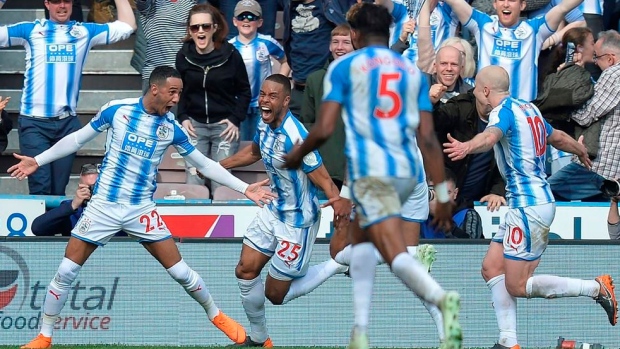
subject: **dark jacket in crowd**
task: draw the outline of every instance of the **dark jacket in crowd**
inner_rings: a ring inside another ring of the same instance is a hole
[[[72,200],[63,200],[59,206],[50,210],[33,220],[31,227],[32,233],[37,236],[53,236],[59,234],[63,236],[70,236],[72,231],[83,212],[85,206],[80,206],[77,210],[73,210],[72,204]],[[127,236],[124,232],[120,231],[117,235]]]
[[[453,211],[453,225],[450,231],[444,232],[437,227],[432,225],[433,216],[430,216],[426,221],[421,224],[421,228],[420,237],[426,239],[460,238],[471,239],[484,239],[482,220],[479,214],[475,209],[472,201],[468,200],[458,200]]]
[[[478,124],[479,116],[476,109],[475,102],[475,98],[471,90],[468,92],[454,97],[434,111],[433,116],[435,123],[435,128],[439,142],[442,144],[447,142],[447,133],[450,133],[452,137],[460,141],[468,141],[478,134]],[[505,196],[505,183],[500,173],[494,158],[492,159],[486,179],[484,192],[498,195]],[[469,164],[472,158],[471,154],[461,160],[453,161],[444,153],[444,161],[446,165],[456,176],[457,179],[456,188],[463,188]],[[473,200],[477,200],[480,198],[469,198]]]
[[[0,128],[0,153],[4,152],[8,145],[8,133],[12,130],[13,126],[12,120],[9,118],[8,113],[3,109],[0,116],[1,117]]]
[[[178,118],[180,122],[191,118],[202,123],[216,123],[222,120],[227,119],[237,126],[244,120],[251,100],[251,91],[247,73],[243,60],[239,52],[228,42],[223,43],[221,47],[207,54],[200,54],[196,51],[194,42],[190,41],[185,43],[176,56],[176,68],[181,74],[184,86],[178,106]]]

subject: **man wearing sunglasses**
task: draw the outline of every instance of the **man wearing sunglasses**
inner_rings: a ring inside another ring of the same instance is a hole
[[[20,153],[29,156],[35,156],[48,149],[66,135],[79,129],[81,124],[77,117],[77,104],[83,66],[90,48],[97,45],[104,45],[127,39],[136,27],[135,18],[128,0],[115,0],[118,12],[118,20],[112,23],[101,24],[76,22],[71,20],[73,0],[45,0],[44,5],[49,11],[49,19],[38,19],[32,22],[22,22],[10,25],[0,26],[0,47],[17,46],[26,46],[26,64],[19,119],[19,133]],[[28,178],[29,193],[33,195],[64,195],[75,154],[71,154],[45,166]]]
[[[66,236],[70,236],[72,230],[81,216],[91,197],[100,171],[100,164],[86,164],[81,167],[80,178],[76,192],[73,199],[62,201],[59,206],[48,211],[34,220],[31,227],[33,234],[37,236],[52,236],[57,235]]]

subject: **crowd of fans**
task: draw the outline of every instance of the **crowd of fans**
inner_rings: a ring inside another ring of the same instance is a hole
[[[144,94],[150,89],[148,78],[154,67],[162,65],[174,66],[181,74],[184,86],[175,114],[184,128],[197,143],[196,148],[217,162],[237,152],[240,142],[253,140],[261,112],[258,102],[259,87],[267,76],[277,72],[290,77],[292,90],[289,108],[309,129],[318,118],[325,74],[331,62],[354,50],[345,14],[355,0],[240,0],[94,0],[88,19],[101,23],[82,22],[81,2],[77,0],[44,0],[48,19],[0,26],[0,47],[19,45],[29,47],[18,126],[21,153],[33,157],[50,147],[61,138],[79,128],[77,104],[83,62],[91,47],[127,39],[132,32],[136,31],[136,45],[132,64],[141,74]],[[453,139],[467,141],[485,129],[491,108],[478,102],[472,88],[476,71],[488,65],[500,65],[508,71],[512,83],[511,96],[533,101],[551,124],[576,136],[585,135],[593,165],[591,172],[562,152],[548,147],[547,175],[556,200],[608,201],[599,190],[603,180],[620,178],[620,35],[617,31],[619,3],[612,0],[585,0],[543,1],[533,6],[522,1],[491,0],[495,11],[489,14],[475,8],[464,0],[427,0],[416,15],[405,1],[375,0],[391,12],[394,24],[389,47],[414,61],[429,78],[437,135],[442,144]],[[451,237],[482,237],[479,219],[472,208],[474,201],[486,202],[491,211],[506,203],[505,186],[491,151],[455,161],[445,158],[446,166],[450,171],[455,212],[463,212],[455,225],[460,230],[442,234]],[[64,195],[74,154],[44,167],[28,178],[30,194]],[[339,189],[344,181],[344,128],[340,122],[331,140],[320,149],[326,168]],[[0,98],[0,150],[4,151],[12,125],[4,110],[8,100]],[[217,183],[207,183],[188,166],[188,183],[210,185],[212,194]],[[283,40],[275,40],[276,12],[282,11]],[[54,43],[68,48],[52,52],[42,41],[50,35]],[[88,199],[88,185],[80,184],[75,198]],[[67,214],[79,209],[78,201],[74,200],[63,207]],[[422,234],[432,238],[442,235],[428,227]]]

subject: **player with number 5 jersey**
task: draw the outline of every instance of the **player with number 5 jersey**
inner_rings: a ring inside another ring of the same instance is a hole
[[[617,319],[617,305],[612,277],[608,275],[602,275],[592,280],[583,280],[551,275],[533,275],[547,246],[550,229],[555,213],[555,202],[545,176],[545,158],[547,142],[558,149],[575,154],[586,167],[590,167],[591,163],[581,136],[578,142],[562,131],[553,129],[545,120],[535,105],[509,96],[509,74],[500,66],[489,66],[482,69],[476,77],[474,93],[479,108],[492,107],[486,129],[467,142],[460,142],[449,135],[444,151],[453,160],[460,160],[468,154],[485,152],[494,147],[496,159],[501,173],[507,184],[508,212],[493,238],[482,265],[482,275],[492,293],[493,306],[500,331],[499,339],[494,349],[520,349],[517,339],[516,297],[531,298],[590,297],[603,307],[610,323],[615,326]]]
[[[176,121],[170,109],[178,103],[183,84],[180,75],[174,68],[162,66],[154,69],[149,78],[150,88],[142,98],[113,101],[105,105],[89,124],[60,140],[56,145],[34,158],[15,154],[20,162],[8,169],[12,176],[22,179],[36,171],[38,167],[77,150],[101,132],[108,130],[109,140],[99,177],[95,185],[93,196],[73,230],[62,261],[55,276],[48,287],[43,308],[41,334],[21,348],[50,348],[56,318],[61,311],[82,266],[98,246],[105,245],[117,231],[122,230],[136,239],[156,258],[174,280],[178,282],[204,309],[212,323],[237,344],[245,342],[246,336],[244,328],[220,311],[215,304],[202,278],[184,262],[165,223],[158,214],[153,198],[157,168],[168,146],[175,146],[181,155],[207,177],[242,193],[261,206],[274,197],[260,188],[269,180],[249,185],[233,176],[218,164],[207,158],[193,147],[186,132]]]

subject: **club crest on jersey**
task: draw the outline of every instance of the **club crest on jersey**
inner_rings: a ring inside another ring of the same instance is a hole
[[[156,133],[157,137],[162,140],[167,139],[169,134],[169,128],[165,125],[160,125],[157,130]]]
[[[318,165],[319,162],[317,156],[313,153],[315,152],[309,152],[303,159],[303,163],[308,166],[313,167],[317,165]]]
[[[83,34],[79,27],[73,26],[69,33],[72,36],[76,38],[79,38],[83,36]]]
[[[78,228],[78,232],[82,234],[84,234],[89,230],[91,223],[90,219],[86,217],[82,216],[79,223]]]

